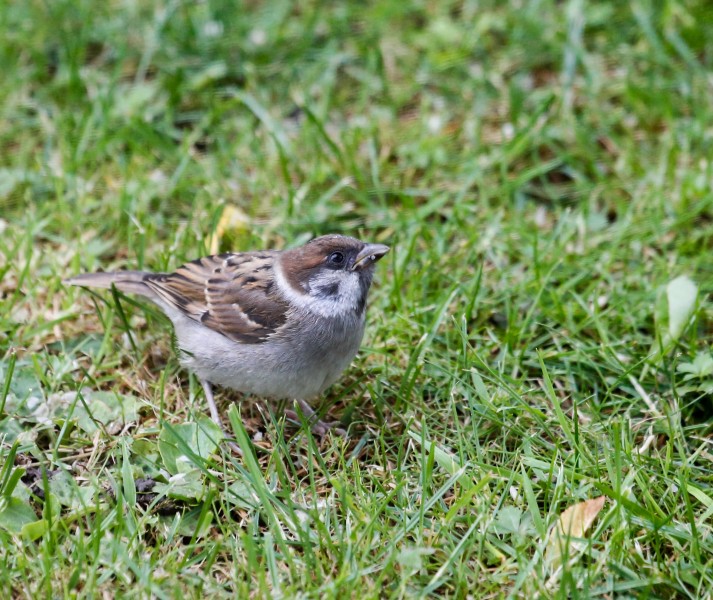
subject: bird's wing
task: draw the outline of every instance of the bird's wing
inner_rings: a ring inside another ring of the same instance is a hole
[[[170,274],[157,274],[149,276],[145,282],[163,302],[177,309],[192,319],[235,341],[243,343],[262,343],[285,323],[289,304],[278,294],[273,272],[273,265],[278,253],[273,251],[225,254],[205,257],[185,264]]]

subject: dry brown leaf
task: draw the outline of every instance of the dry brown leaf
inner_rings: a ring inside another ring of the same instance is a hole
[[[563,553],[567,557],[575,556],[585,545],[581,540],[592,525],[597,516],[602,509],[606,499],[605,495],[600,497],[578,503],[566,509],[560,516],[557,523],[552,529],[548,537],[545,559],[550,566],[554,568],[559,567]]]

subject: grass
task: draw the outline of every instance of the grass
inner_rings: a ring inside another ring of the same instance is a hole
[[[713,27],[706,2],[503,2],[268,3],[59,0],[0,4],[0,393],[0,587],[2,597],[391,597],[531,597],[704,598],[713,595],[713,451],[711,338],[713,277],[712,108]],[[167,323],[154,308],[127,298],[66,288],[60,279],[81,271],[118,268],[167,270],[207,252],[290,246],[327,232],[341,232],[393,245],[370,298],[369,325],[361,356],[325,397],[323,407],[350,427],[350,438],[318,440],[281,419],[281,407],[221,392],[218,398],[246,455],[240,459],[213,447],[200,386],[177,366]],[[578,543],[562,539],[563,558],[552,560],[553,529],[566,509],[602,496],[607,500]],[[674,304],[662,290],[682,274],[695,282],[698,298],[677,335],[666,337]]]

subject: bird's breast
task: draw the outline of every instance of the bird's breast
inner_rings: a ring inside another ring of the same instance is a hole
[[[364,315],[355,314],[349,318],[329,319],[318,318],[313,315],[302,315],[260,344],[244,344],[233,341],[194,322],[184,321],[176,326],[179,347],[183,350],[182,363],[200,377],[218,385],[261,397],[310,399],[318,395],[331,385],[349,365],[358,351],[364,332]]]

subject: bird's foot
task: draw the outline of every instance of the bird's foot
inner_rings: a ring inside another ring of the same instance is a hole
[[[295,403],[299,408],[299,412],[294,410],[288,409],[284,412],[287,418],[299,424],[305,423],[309,425],[312,432],[315,436],[322,438],[327,435],[330,431],[341,437],[347,437],[347,432],[339,426],[342,424],[338,421],[324,421],[318,418],[317,414],[305,400],[296,400]]]

